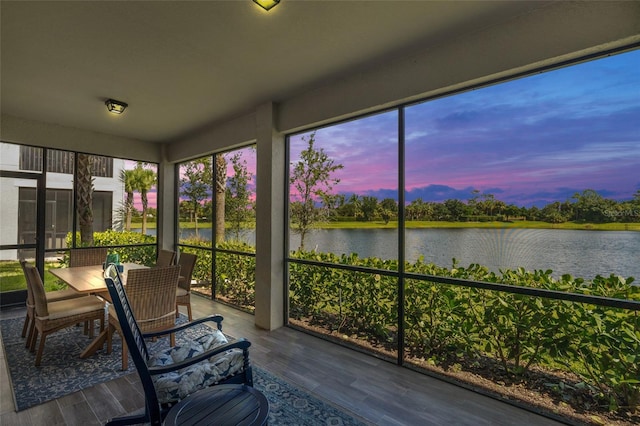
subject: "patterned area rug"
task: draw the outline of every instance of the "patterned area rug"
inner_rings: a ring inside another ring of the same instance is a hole
[[[25,339],[20,337],[24,318],[0,320],[0,327],[8,367],[18,411],[31,407],[124,375],[135,373],[135,368],[131,360],[127,371],[121,371],[120,352],[120,337],[115,337],[113,343],[113,351],[109,356],[104,349],[87,359],[80,359],[79,354],[90,342],[89,338],[82,334],[82,328],[73,327],[51,334],[47,339],[40,368],[36,368],[33,364],[35,356],[25,348]],[[254,365],[254,386],[265,394],[270,404],[269,425],[311,426],[316,425],[363,425],[367,424],[333,405],[297,388],[286,381]],[[151,352],[169,344],[167,338],[148,343]],[[206,326],[199,326],[194,333],[202,332]],[[177,344],[180,344],[181,336],[177,335]],[[181,316],[179,323],[186,320]]]

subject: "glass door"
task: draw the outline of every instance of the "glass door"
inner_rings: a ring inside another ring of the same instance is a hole
[[[26,300],[26,281],[19,260],[24,259],[33,264],[42,272],[44,268],[44,245],[46,241],[45,235],[44,206],[45,192],[42,173],[34,173],[12,170],[0,170],[0,195],[2,199],[0,206],[0,308],[24,304]],[[34,197],[25,197],[25,192],[33,193]]]

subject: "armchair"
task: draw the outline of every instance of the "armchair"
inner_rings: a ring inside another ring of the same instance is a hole
[[[148,422],[152,425],[160,425],[172,405],[194,392],[212,385],[230,383],[253,385],[252,374],[248,351],[250,344],[245,338],[229,343],[221,330],[223,318],[219,315],[206,317],[166,330],[143,334],[136,321],[118,271],[114,265],[109,265],[105,271],[105,280],[124,337],[142,384],[145,397],[145,410],[143,414],[126,416],[113,419],[106,424],[111,426],[135,424]],[[215,322],[216,328],[197,338],[153,354],[149,352],[144,339],[182,331],[206,322]]]

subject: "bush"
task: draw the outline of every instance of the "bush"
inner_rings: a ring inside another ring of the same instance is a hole
[[[598,389],[600,395],[608,404],[612,411],[622,407],[636,413],[640,404],[640,311],[628,313],[619,309],[592,305],[576,304],[568,320],[573,338],[565,348],[567,357],[580,363],[582,369],[574,369],[586,382]],[[578,288],[578,292],[588,294],[633,300],[640,300],[640,287],[630,285],[633,280],[612,275],[607,278],[597,276],[593,281]],[[568,368],[572,368],[571,363],[566,363]]]
[[[118,231],[108,230],[104,232],[94,232],[94,246],[122,246],[108,250],[111,253],[117,253],[123,263],[129,262],[143,264],[149,266],[155,265],[156,253],[156,241],[155,237],[142,234],[138,232],[126,231],[120,232]],[[66,252],[61,261],[61,265],[68,266],[69,262],[68,252]],[[71,247],[72,241],[72,233],[68,233],[66,239],[67,247]],[[147,246],[143,246],[127,247],[139,244],[150,244]],[[75,240],[80,241],[80,235],[78,232]]]
[[[426,280],[408,280],[405,284],[405,349],[411,357],[437,363],[451,362],[453,357],[474,356],[495,359],[506,374],[517,380],[526,380],[526,373],[535,365],[551,370],[561,364],[568,371],[578,374],[586,383],[599,391],[599,397],[608,403],[611,411],[623,406],[633,412],[637,410],[640,399],[640,312],[587,305],[580,303],[430,282]],[[289,273],[290,317],[323,328],[329,333],[346,331],[366,339],[369,343],[393,350],[397,348],[397,279],[391,276],[343,270],[330,265],[339,264],[387,270],[397,270],[395,263],[374,258],[362,259],[355,254],[339,256],[325,253],[298,251],[292,254],[293,258],[329,263],[322,266],[291,263]],[[592,283],[567,275],[555,280],[549,271],[504,270],[497,274],[480,265],[473,264],[466,268],[459,267],[455,260],[450,270],[420,260],[405,267],[407,272],[584,294],[640,301],[640,287],[631,286],[633,278],[624,279],[613,275],[608,278],[596,277]]]

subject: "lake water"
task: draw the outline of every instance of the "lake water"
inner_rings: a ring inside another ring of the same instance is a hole
[[[528,270],[551,269],[556,277],[567,273],[577,277],[591,279],[597,275],[608,276],[612,273],[626,277],[633,276],[639,281],[634,284],[640,284],[640,232],[628,231],[593,231],[538,229],[482,229],[465,228],[461,229],[407,229],[405,235],[407,260],[413,261],[423,254],[425,261],[451,268],[453,258],[457,259],[460,266],[467,266],[472,263],[479,263],[498,273],[499,269],[523,267]],[[398,254],[397,231],[389,229],[336,229],[326,230],[318,229],[307,235],[305,243],[306,249],[339,254],[357,253],[360,257],[397,258]],[[297,249],[300,241],[299,235],[291,234],[290,249]],[[241,238],[251,244],[255,244],[255,233],[247,232]],[[200,234],[210,238],[211,230],[207,230],[209,235]]]

